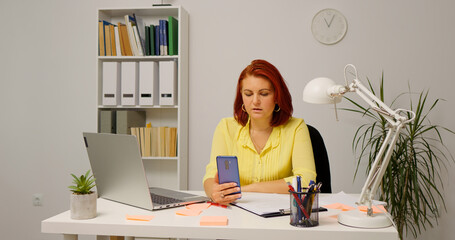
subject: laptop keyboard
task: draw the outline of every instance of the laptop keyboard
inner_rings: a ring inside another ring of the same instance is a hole
[[[154,204],[158,204],[163,205],[169,204],[182,202],[181,200],[169,197],[158,195],[151,193],[152,201]]]

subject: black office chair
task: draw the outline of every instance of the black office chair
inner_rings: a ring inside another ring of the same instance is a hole
[[[307,124],[308,129],[312,144],[316,170],[317,175],[316,180],[317,183],[322,182],[321,193],[332,193],[331,182],[330,168],[328,156],[326,148],[322,137],[318,130],[310,125]]]

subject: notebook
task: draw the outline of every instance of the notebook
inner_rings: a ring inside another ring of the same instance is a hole
[[[180,206],[193,203],[208,201],[208,198],[174,190],[154,187],[149,187],[144,168],[137,139],[136,137],[132,135],[99,133],[83,133],[83,136],[90,163],[95,180],[98,196],[102,198],[141,208],[151,210],[161,209]]]

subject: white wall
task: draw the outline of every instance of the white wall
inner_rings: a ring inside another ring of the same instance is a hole
[[[315,106],[301,102],[301,90],[309,80],[318,76],[326,76],[342,82],[344,64],[355,63],[362,78],[368,77],[376,82],[384,70],[387,95],[391,97],[406,90],[409,81],[416,92],[429,87],[432,100],[438,97],[447,99],[433,115],[432,121],[455,130],[453,106],[455,99],[451,91],[455,84],[454,52],[455,33],[451,11],[455,6],[455,1],[441,0],[436,4],[423,0],[346,1],[256,0],[245,1],[239,0],[187,0],[170,2],[184,7],[190,15],[190,123],[189,187],[193,190],[202,190],[201,180],[209,157],[212,133],[221,117],[231,116],[236,81],[241,70],[253,59],[264,58],[275,64],[287,81],[294,99],[295,116],[302,118],[319,129],[325,139],[331,164],[334,191],[359,192],[364,179],[363,175],[353,181],[355,166],[351,145],[354,130],[360,122],[348,113],[340,112],[340,121],[336,123],[331,106]],[[158,1],[60,0],[26,1],[2,0],[0,4],[0,20],[2,24],[0,43],[0,105],[3,110],[0,119],[0,200],[0,231],[3,239],[60,239],[60,236],[40,234],[40,221],[68,209],[70,172],[80,173],[90,167],[81,140],[81,131],[96,131],[96,78],[95,74],[97,45],[96,10],[101,7],[146,7]],[[316,12],[327,7],[338,9],[347,17],[349,28],[345,39],[333,46],[325,46],[315,41],[311,35],[310,22]],[[439,226],[424,233],[419,239],[450,239],[455,233],[450,220],[455,217],[455,192],[453,171],[455,167],[452,163],[443,174],[445,185],[444,191],[448,213],[443,213]],[[44,194],[43,207],[32,207],[32,196],[35,192]],[[455,143],[455,136],[448,136],[446,143],[452,150]]]

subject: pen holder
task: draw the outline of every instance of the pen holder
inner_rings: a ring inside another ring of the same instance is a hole
[[[318,211],[312,211],[319,208],[319,202],[318,200],[319,192],[297,192],[289,190],[290,194],[290,224],[297,227],[313,227],[319,225],[319,218]]]

